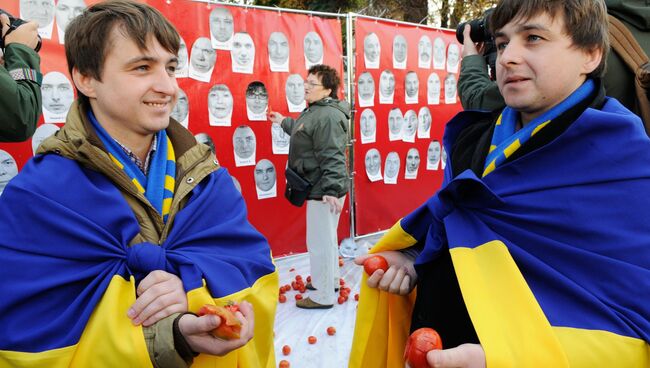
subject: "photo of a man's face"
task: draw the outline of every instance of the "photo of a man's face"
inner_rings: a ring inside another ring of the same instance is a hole
[[[43,141],[47,138],[55,134],[59,129],[58,125],[52,124],[46,124],[48,123],[40,125],[36,130],[32,138],[32,149],[34,156],[36,153],[38,148]]]
[[[276,171],[275,167],[272,162],[267,159],[262,159],[256,164],[254,173],[255,177],[255,183],[257,187],[260,190],[265,192],[271,190],[276,183]]]
[[[365,109],[362,113],[360,119],[360,129],[363,136],[368,137],[374,136],[376,131],[376,116],[372,109]]]
[[[379,37],[374,33],[369,33],[364,39],[364,54],[366,67],[377,67],[380,59],[380,55],[381,51]]]
[[[317,64],[322,63],[323,57],[323,43],[321,37],[317,33],[312,31],[306,34],[304,38],[304,54],[307,60],[312,64]]]
[[[385,177],[390,178],[396,178],[399,171],[400,165],[400,160],[399,155],[395,152],[391,152],[387,155],[386,159],[384,171]]]
[[[439,69],[444,68],[445,62],[445,56],[446,48],[445,43],[442,37],[438,37],[434,39],[433,48],[433,54],[434,68]]]
[[[456,103],[456,97],[457,85],[456,78],[454,74],[448,74],[445,78],[444,82],[445,98],[445,103],[449,104]]]
[[[389,97],[393,95],[395,88],[395,79],[394,75],[392,71],[387,69],[382,72],[380,76],[379,87],[380,92],[382,97]]]
[[[285,86],[285,90],[286,96],[290,103],[294,105],[298,105],[302,104],[305,100],[305,96],[304,81],[300,74],[291,74],[287,79]]]
[[[419,167],[420,161],[420,156],[418,150],[415,148],[410,148],[407,153],[406,162],[406,169],[407,173],[416,173]]]
[[[250,66],[254,62],[255,52],[255,47],[253,41],[251,37],[248,33],[243,32],[235,33],[233,40],[233,47],[231,52],[233,53],[233,59],[238,65],[243,66]]]
[[[429,108],[425,106],[420,108],[418,115],[418,117],[419,129],[424,132],[428,132],[430,130],[432,119],[431,113]]]
[[[380,175],[381,158],[380,153],[377,149],[373,148],[368,150],[365,156],[365,166],[368,176],[375,176]]]
[[[82,0],[58,0],[56,7],[56,21],[57,25],[60,29],[64,31],[71,20],[82,13],[86,6],[85,2]]]
[[[427,88],[428,88],[427,92],[428,98],[429,103],[433,103],[438,104],[439,100],[441,88],[439,76],[434,72],[428,77]]]
[[[404,115],[404,136],[407,137],[412,137],[414,136],[418,126],[418,120],[415,111],[411,110],[408,110]]]
[[[431,40],[428,36],[424,35],[419,39],[418,45],[419,67],[427,67],[430,65],[432,53],[432,44]]]
[[[0,195],[1,195],[9,181],[18,174],[18,168],[16,162],[12,156],[7,152],[0,149]]]
[[[372,76],[369,72],[364,72],[359,76],[358,83],[358,91],[360,99],[366,101],[372,101],[374,98],[375,88],[375,84],[374,80]]]
[[[438,164],[440,162],[441,154],[441,146],[439,141],[435,140],[429,144],[427,154],[427,169],[432,170],[437,170]]]
[[[180,41],[179,50],[177,55],[178,59],[178,63],[176,69],[176,77],[186,77],[187,75],[186,71],[188,66],[188,53],[187,46],[183,38],[181,36]]]
[[[279,65],[283,65],[287,63],[289,58],[289,42],[287,38],[284,33],[280,32],[274,32],[270,34],[268,42],[268,48],[269,58],[272,63]]]
[[[393,108],[389,113],[388,120],[390,133],[395,135],[399,135],[401,133],[403,122],[403,116],[399,108]]]
[[[235,154],[239,157],[245,159],[252,157],[255,152],[256,146],[256,139],[253,131],[250,127],[245,125],[241,125],[236,128],[233,134],[233,143]]]
[[[419,87],[419,82],[417,74],[415,72],[411,71],[406,74],[405,81],[405,86],[406,96],[410,98],[417,99]]]
[[[54,71],[46,74],[43,78],[41,88],[43,103],[43,108],[49,112],[58,116],[63,116],[67,114],[68,110],[74,99],[74,91],[71,83],[63,73]]]
[[[213,154],[216,154],[216,150],[215,145],[213,140],[208,134],[204,133],[199,133],[195,135],[195,138],[199,144],[200,143],[207,145],[210,150]]]
[[[448,46],[447,55],[447,70],[450,72],[455,73],[457,70],[458,65],[460,58],[460,52],[459,45],[455,43],[453,43]]]
[[[246,103],[247,109],[251,112],[255,114],[264,114],[267,108],[268,104],[268,93],[266,88],[262,82],[256,81],[250,83],[246,91]]]
[[[272,142],[276,147],[283,148],[288,147],[290,142],[290,135],[284,132],[283,128],[278,124],[271,124]]]
[[[175,105],[171,113],[171,117],[175,120],[180,123],[184,122],[188,116],[189,110],[189,102],[188,98],[186,94],[183,90],[179,88],[178,91],[178,97]]]
[[[53,0],[20,0],[20,17],[24,20],[37,22],[40,29],[52,23],[54,19],[55,8]]]
[[[192,47],[190,58],[190,63],[193,69],[200,73],[207,73],[211,71],[215,64],[217,55],[215,50],[213,49],[209,39],[205,37],[199,37],[194,43]]]
[[[393,42],[393,60],[399,63],[404,63],[406,62],[408,46],[407,47],[407,42],[404,36],[400,35],[395,35]]]
[[[234,26],[234,22],[233,17],[229,9],[217,7],[212,10],[209,17],[210,27],[210,31],[213,38],[222,43],[226,42],[232,38],[233,34]]]
[[[218,84],[211,88],[208,94],[208,106],[210,114],[214,117],[218,119],[226,119],[231,115],[233,108],[234,100],[233,102],[233,97],[227,85],[223,84]]]

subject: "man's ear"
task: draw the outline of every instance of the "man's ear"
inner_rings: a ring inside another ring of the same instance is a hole
[[[78,91],[84,95],[90,98],[96,98],[95,85],[98,82],[93,77],[84,75],[79,72],[78,68],[74,67],[72,71],[72,75],[73,81]]]
[[[599,48],[594,48],[587,50],[583,50],[584,54],[585,54],[585,58],[583,62],[583,70],[584,74],[588,74],[595,70],[600,64],[603,57],[603,50]]]

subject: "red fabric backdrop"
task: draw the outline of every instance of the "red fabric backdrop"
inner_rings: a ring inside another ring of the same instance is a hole
[[[444,126],[461,108],[459,101],[454,104],[444,104],[444,80],[448,71],[429,68],[419,68],[418,63],[418,44],[421,37],[427,34],[432,42],[437,37],[442,37],[446,46],[456,42],[453,31],[433,29],[368,19],[358,18],[355,23],[356,61],[356,71],[354,79],[358,86],[359,76],[366,71],[372,75],[375,85],[374,107],[356,107],[354,123],[355,137],[354,149],[355,185],[355,201],[356,235],[362,235],[390,228],[399,219],[409,213],[435,192],[441,185],[443,172],[440,167],[436,170],[426,170],[427,149],[432,140],[442,141]],[[389,111],[393,108],[400,108],[402,114],[409,110],[414,110],[417,114],[422,106],[428,106],[432,116],[430,138],[416,138],[414,143],[399,141],[389,141],[388,122]],[[381,171],[383,175],[387,153],[394,151],[400,156],[400,170],[398,174],[397,184],[386,184],[382,181],[371,182],[366,173],[365,166],[365,153],[374,147],[381,153]],[[370,69],[366,67],[364,59],[364,38],[371,32],[376,33],[381,45],[380,63],[378,69]],[[362,143],[360,132],[361,111],[372,108],[376,116],[377,130],[375,143]],[[379,91],[379,84],[381,72],[386,69],[391,70],[395,77],[395,90],[393,104],[380,104]],[[394,69],[392,53],[394,37],[399,34],[405,37],[408,45],[407,64],[405,69]],[[405,77],[408,71],[415,71],[419,80],[419,100],[417,104],[405,104]],[[427,100],[427,79],[432,72],[436,72],[441,80],[440,105],[428,105]],[[414,147],[418,149],[420,156],[420,163],[417,178],[413,180],[405,179],[406,156],[409,149]],[[354,100],[358,102],[358,92]]]

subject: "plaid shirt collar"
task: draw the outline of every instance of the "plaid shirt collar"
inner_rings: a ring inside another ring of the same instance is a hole
[[[154,133],[152,142],[149,150],[147,154],[144,162],[137,157],[130,149],[121,143],[119,141],[115,140],[131,160],[145,175],[148,175],[148,171],[151,158],[156,150],[157,144],[157,135]]]

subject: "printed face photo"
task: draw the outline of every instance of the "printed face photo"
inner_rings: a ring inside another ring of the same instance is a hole
[[[47,138],[55,134],[59,129],[58,125],[52,124],[46,124],[48,123],[40,125],[36,130],[32,138],[32,149],[34,156],[38,148],[43,141]]]
[[[262,191],[268,191],[272,189],[276,182],[276,171],[275,167],[272,162],[267,159],[262,159],[256,164],[254,173],[256,186]]]
[[[86,5],[83,0],[58,0],[56,7],[56,19],[57,25],[60,29],[65,30],[70,21],[77,16],[81,14],[86,7]]]
[[[250,83],[246,91],[246,105],[248,109],[252,112],[256,114],[260,114],[264,113],[268,105],[268,95],[266,87],[259,80],[254,82]]]
[[[304,39],[304,53],[307,59],[308,60],[313,63],[317,63],[321,61],[323,56],[323,43],[321,37],[314,31],[307,33]]]
[[[399,155],[395,152],[391,152],[387,155],[386,159],[384,171],[386,177],[392,178],[396,177],[399,171],[400,165],[400,160]]]
[[[286,96],[290,103],[294,105],[298,105],[302,104],[305,100],[305,96],[304,81],[300,74],[291,74],[287,79],[285,86],[285,90]]]
[[[460,50],[458,44],[453,43],[448,46],[447,55],[447,62],[449,67],[454,68],[457,66],[460,58]]]
[[[433,98],[437,99],[440,94],[440,81],[439,77],[436,73],[432,73],[428,78],[427,87],[428,85],[428,95]]]
[[[236,128],[233,134],[233,143],[235,154],[241,158],[245,159],[251,157],[255,153],[256,143],[256,139],[253,131],[250,127],[245,125],[241,125]]]
[[[417,171],[419,167],[420,161],[420,156],[418,150],[415,148],[410,148],[407,153],[406,162],[406,168],[407,172],[413,173]]]
[[[393,59],[398,62],[402,63],[402,62],[406,61],[407,53],[407,42],[404,36],[400,35],[396,35],[393,41]]]
[[[250,66],[254,63],[255,55],[255,46],[251,37],[248,33],[243,32],[239,32],[234,34],[231,54],[232,52],[232,57],[236,64],[240,66],[246,67]]]
[[[418,121],[416,114],[413,110],[408,110],[404,115],[404,135],[407,136],[413,136],[415,133],[417,129]]]
[[[358,91],[360,99],[367,100],[373,100],[374,98],[375,83],[372,75],[368,72],[364,72],[359,76],[358,83]]]
[[[381,163],[381,158],[380,153],[377,149],[373,148],[368,150],[365,156],[365,166],[367,173],[373,176],[379,174],[380,167]]]
[[[380,76],[379,88],[381,95],[385,97],[389,97],[393,95],[395,88],[395,78],[393,72],[390,70],[383,70]]]
[[[281,148],[287,147],[289,145],[290,141],[290,136],[283,131],[282,127],[278,124],[271,124],[272,142],[277,146]]]
[[[443,65],[445,60],[445,43],[442,37],[437,37],[434,41],[433,48],[433,52],[434,62],[438,65]]]
[[[0,149],[0,195],[3,191],[10,180],[18,174],[18,168],[15,160],[9,153],[5,151]]]
[[[233,107],[233,97],[228,87],[224,84],[218,84],[211,88],[208,94],[208,106],[210,114],[215,117],[219,119],[224,119],[228,117],[232,113]]]
[[[55,7],[53,0],[19,0],[21,18],[28,21],[37,21],[39,29],[48,25],[54,20]]]
[[[199,133],[195,135],[195,137],[198,143],[201,143],[207,145],[214,155],[216,152],[215,145],[213,140],[208,134],[204,133]]]
[[[182,89],[178,89],[178,97],[175,105],[171,113],[171,117],[178,122],[183,122],[188,115],[189,109],[189,101],[187,95]]]
[[[43,102],[43,108],[47,109],[51,113],[59,115],[67,113],[68,110],[74,99],[74,91],[71,83],[63,73],[54,71],[46,74],[43,78],[41,89]]]
[[[397,108],[393,108],[389,113],[388,119],[389,125],[389,129],[392,134],[399,134],[401,131],[403,123],[403,117],[401,111]]]
[[[270,60],[274,63],[280,65],[284,64],[288,61],[289,55],[289,43],[287,38],[284,33],[280,32],[273,32],[270,36],[268,42],[268,51]]]
[[[439,141],[435,140],[429,144],[428,148],[428,152],[427,159],[430,164],[435,165],[439,162],[441,155],[441,146]]]
[[[424,106],[424,107],[420,108],[418,116],[419,128],[423,131],[427,131],[429,130],[431,125],[432,119],[431,113],[428,107]]]
[[[448,74],[445,78],[444,84],[445,92],[445,96],[448,97],[453,97],[456,93],[456,78],[454,74]]]
[[[376,130],[376,116],[373,110],[369,109],[365,109],[362,113],[360,119],[360,129],[363,136],[370,137],[374,135]]]
[[[420,38],[418,45],[418,49],[419,61],[426,63],[430,62],[431,58],[432,50],[432,44],[430,38],[425,35]]]
[[[418,76],[415,72],[411,71],[406,74],[405,81],[405,86],[406,96],[411,97],[409,98],[414,98],[418,96],[419,84]]]
[[[234,22],[233,17],[229,9],[217,7],[212,10],[209,17],[210,27],[210,31],[212,35],[217,41],[221,42],[225,42],[229,40],[233,35],[234,26]]]
[[[178,54],[178,63],[176,69],[178,71],[185,69],[187,67],[188,57],[188,53],[187,46],[183,38],[181,36]]]
[[[217,56],[216,52],[212,47],[209,39],[204,37],[200,37],[195,41],[191,51],[190,62],[193,68],[197,71],[203,73],[209,72],[213,68],[216,61]]]
[[[379,61],[380,55],[380,42],[378,36],[374,33],[369,33],[364,39],[364,55],[366,60],[372,63]]]

